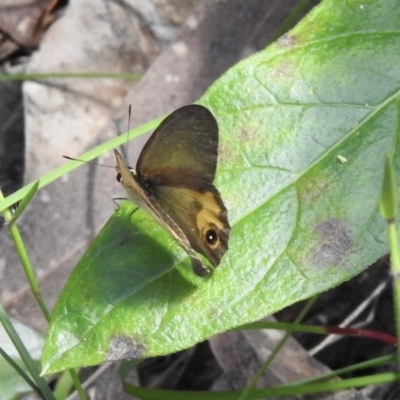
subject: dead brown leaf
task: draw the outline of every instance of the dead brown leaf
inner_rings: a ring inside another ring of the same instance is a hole
[[[59,0],[3,0],[0,6],[0,30],[1,34],[0,49],[0,61],[21,47],[33,48],[38,45],[44,33],[52,20],[51,13]]]

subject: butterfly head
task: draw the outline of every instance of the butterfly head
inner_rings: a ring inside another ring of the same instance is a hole
[[[132,168],[127,165],[124,160],[120,153],[116,150],[114,150],[114,151],[116,158],[116,172],[117,170],[116,180],[123,185],[129,183],[132,179],[136,177],[136,171]]]

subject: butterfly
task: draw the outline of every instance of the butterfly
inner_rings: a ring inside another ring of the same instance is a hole
[[[226,208],[217,189],[213,184],[218,160],[218,124],[212,113],[205,107],[198,105],[188,105],[178,109],[165,118],[146,143],[137,161],[136,170],[129,167],[119,152],[114,150],[116,159],[117,181],[121,183],[131,201],[149,212],[174,238],[190,257],[193,270],[197,275],[202,276],[209,274],[209,269],[199,258],[196,252],[201,254],[216,268],[219,264],[222,257],[227,250],[230,231]]]

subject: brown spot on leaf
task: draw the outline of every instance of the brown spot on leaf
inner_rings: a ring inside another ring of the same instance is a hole
[[[293,67],[288,60],[284,62],[274,68],[270,71],[269,72],[270,77],[273,79],[281,79],[283,78],[287,80],[289,79],[293,80]]]
[[[330,188],[330,181],[320,174],[310,175],[307,179],[303,179],[299,185],[299,193],[302,204],[309,206],[313,206],[320,199],[325,197],[327,192],[329,192]]]
[[[239,131],[238,134],[238,138],[242,141],[246,142],[254,140],[255,137],[257,137],[257,129],[255,126],[251,127],[252,126],[247,126]]]
[[[221,163],[229,163],[233,160],[235,159],[234,154],[235,154],[232,149],[228,144],[224,143],[220,143],[218,153],[218,162]]]
[[[314,234],[319,238],[319,243],[311,252],[309,260],[312,266],[321,268],[322,267],[330,267],[339,265],[343,260],[344,257],[353,244],[353,235],[351,231],[341,219],[329,219],[321,222],[314,228]]]
[[[112,361],[116,360],[127,359],[140,358],[144,356],[146,352],[146,345],[142,342],[136,341],[131,337],[125,336],[120,334],[116,334],[111,337],[109,346],[105,356],[105,361]]]
[[[280,37],[276,42],[276,44],[282,47],[290,47],[294,46],[297,42],[297,37],[294,35],[289,34],[287,33]]]

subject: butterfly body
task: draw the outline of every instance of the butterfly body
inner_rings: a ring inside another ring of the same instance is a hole
[[[191,258],[193,270],[198,275],[205,275],[210,272],[193,251],[203,254],[216,268],[227,249],[230,227],[227,218],[227,212],[220,195],[212,182],[215,175],[218,153],[218,128],[216,120],[206,108],[198,105],[190,105],[181,108],[169,115],[154,132],[142,150],[135,170],[129,168],[120,154],[115,149],[117,178],[123,186],[132,202],[148,211],[175,239]]]

